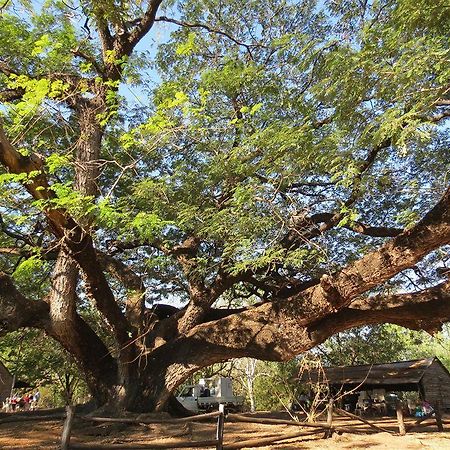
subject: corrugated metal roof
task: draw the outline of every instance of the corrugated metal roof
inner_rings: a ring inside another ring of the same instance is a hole
[[[305,371],[299,375],[299,381],[306,383],[327,383],[332,386],[335,385],[377,385],[381,386],[386,385],[402,385],[419,383],[424,373],[437,358],[426,358],[417,360],[396,362],[384,364],[365,365],[353,366],[323,367],[323,369],[314,369],[309,371]]]

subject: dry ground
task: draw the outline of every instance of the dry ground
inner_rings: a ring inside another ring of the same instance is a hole
[[[440,433],[436,431],[436,425],[424,426],[402,437],[383,432],[367,434],[371,430],[365,425],[350,419],[340,417],[335,419],[334,425],[351,426],[362,434],[335,434],[331,439],[322,439],[323,433],[310,437],[304,437],[259,448],[261,450],[294,450],[303,449],[356,450],[360,449],[377,450],[441,450],[450,449],[450,421],[446,421],[449,432]],[[154,440],[170,442],[177,440],[206,440],[214,438],[215,426],[214,422],[185,425],[146,425],[100,424],[95,425],[82,421],[76,421],[72,435],[72,443],[111,444],[144,444]],[[0,450],[32,450],[57,449],[61,434],[62,420],[0,423]],[[266,425],[234,422],[225,424],[225,444],[267,436],[277,436],[298,430],[290,425]],[[395,419],[376,419],[377,424],[393,432],[397,431]],[[263,417],[289,418],[281,413],[268,413]],[[414,420],[407,419],[407,423]]]

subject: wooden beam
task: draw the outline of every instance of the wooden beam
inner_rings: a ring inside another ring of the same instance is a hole
[[[96,417],[82,416],[80,417],[82,420],[95,422],[101,422],[108,423],[106,422],[120,423],[141,424],[139,423],[148,424],[180,424],[188,422],[202,421],[217,417],[220,415],[220,411],[215,411],[215,412],[182,418],[174,419],[167,419],[145,418],[123,418],[101,417]]]
[[[211,440],[207,441],[172,441],[170,442],[154,441],[144,444],[103,444],[71,444],[69,448],[71,450],[141,450],[164,449],[191,448],[200,448],[215,447],[217,442],[216,440]]]
[[[332,424],[333,420],[333,410],[334,402],[333,398],[330,398],[327,407],[327,430],[325,431],[324,438],[331,438],[333,434]]]
[[[61,450],[69,450],[70,441],[73,422],[75,415],[75,409],[73,405],[68,405],[66,408],[66,419],[64,423],[61,440]]]
[[[244,415],[238,414],[228,414],[226,418],[227,422],[241,422],[274,425],[292,425],[300,427],[305,427],[325,429],[327,428],[327,424],[322,422],[303,422],[291,420],[277,419],[266,418],[250,417]]]
[[[303,422],[291,420],[278,419],[249,417],[243,415],[237,414],[228,414],[226,420],[229,422],[240,422],[273,425],[291,425],[299,427],[312,428],[323,430],[328,430],[328,425],[323,422]],[[362,430],[354,429],[350,427],[342,426],[334,426],[333,429],[335,431],[348,433],[353,434],[366,434],[366,431]]]
[[[405,425],[404,421],[403,412],[403,407],[402,402],[398,401],[396,404],[396,412],[398,425],[399,431],[400,436],[404,436],[406,433]]]
[[[0,419],[0,424],[4,423],[15,422],[38,421],[51,421],[62,420],[67,416],[64,414],[42,415],[40,416],[32,416],[18,415],[21,413],[17,413],[10,417],[5,417]]]
[[[216,438],[217,442],[216,446],[216,450],[223,450],[223,441],[224,429],[225,409],[225,405],[220,403],[219,408],[219,414],[217,422]]]

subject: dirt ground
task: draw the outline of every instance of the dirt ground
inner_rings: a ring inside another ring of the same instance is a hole
[[[302,437],[258,448],[262,450],[293,450],[304,449],[355,450],[359,449],[378,450],[437,450],[450,449],[450,415],[444,420],[448,432],[437,432],[435,423],[430,420],[430,426],[422,426],[404,436],[396,436],[387,432],[372,432],[368,426],[360,422],[341,417],[336,418],[333,423],[336,427],[343,426],[356,430],[361,434],[350,434],[345,432],[339,435],[335,434],[330,439],[323,439],[323,432],[314,436]],[[78,420],[74,424],[71,443],[76,443],[109,445],[114,444],[130,445],[135,444],[148,444],[155,440],[159,442],[173,442],[175,448],[176,441],[185,440],[193,441],[214,439],[215,431],[215,422],[180,425],[129,425],[113,423],[105,424],[93,424]],[[58,449],[62,427],[62,420],[35,421],[2,423],[0,418],[0,450],[18,449],[29,450]],[[303,430],[295,426],[285,425],[266,425],[247,423],[225,422],[224,445],[251,439],[276,436]],[[384,418],[373,422],[394,433],[398,430],[394,419]],[[290,419],[287,414],[279,413],[258,414],[258,417],[265,417]],[[406,423],[412,423],[414,419],[407,419]],[[256,447],[245,447],[251,449]]]

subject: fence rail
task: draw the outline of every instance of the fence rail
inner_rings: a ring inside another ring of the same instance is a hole
[[[109,444],[105,445],[99,444],[70,444],[72,427],[75,416],[74,407],[69,405],[66,409],[66,416],[63,428],[61,440],[61,450],[82,450],[86,449],[93,450],[107,450],[160,449],[193,448],[215,447],[218,450],[223,450],[223,439],[225,410],[224,405],[219,405],[219,411],[184,418],[174,419],[141,418],[122,418],[100,417],[78,416],[78,418],[85,421],[107,423],[147,424],[183,424],[204,421],[217,417],[216,438],[212,440],[194,441],[182,440],[167,442],[163,442],[153,441],[147,444]]]
[[[153,441],[147,444],[114,445],[116,444],[98,445],[69,444],[70,438],[70,433],[65,433],[63,428],[63,436],[67,434],[68,438],[66,443],[62,440],[62,450],[80,450],[84,449],[99,450],[167,449],[204,447],[214,447],[218,450],[236,450],[248,447],[259,447],[282,442],[286,440],[306,436],[310,436],[324,432],[323,438],[330,438],[334,432],[361,433],[361,430],[346,426],[333,426],[333,415],[338,414],[361,422],[377,432],[385,432],[403,435],[428,419],[435,419],[439,430],[442,431],[442,420],[438,407],[434,416],[430,414],[408,426],[403,423],[403,414],[398,414],[397,418],[399,430],[398,434],[375,424],[370,421],[344,410],[337,408],[331,399],[327,407],[327,423],[312,423],[278,419],[249,417],[241,414],[229,414],[225,416],[224,405],[220,405],[219,411],[180,419],[167,419],[145,418],[141,419],[127,418],[115,418],[79,416],[84,420],[98,422],[142,423],[147,424],[156,423],[177,424],[204,421],[217,416],[216,439],[206,441],[173,441],[169,443]],[[255,438],[224,444],[223,440],[225,417],[227,422],[238,422],[277,425],[289,425],[304,428],[300,431],[288,432],[282,435]],[[71,425],[72,416],[68,412],[65,423]]]
[[[439,431],[443,431],[443,424],[450,424],[448,420],[442,420],[439,405],[436,405],[434,412],[411,423],[404,424],[402,413],[397,416],[399,433],[380,426],[373,422],[336,407],[333,402],[329,402],[327,410],[327,422],[317,422],[313,423],[300,421],[248,416],[232,413],[225,415],[224,405],[220,405],[219,411],[183,418],[174,419],[170,418],[166,419],[148,417],[132,418],[92,417],[76,412],[74,407],[68,406],[65,413],[50,414],[46,413],[37,415],[33,414],[0,416],[0,424],[16,421],[27,421],[64,420],[61,438],[61,450],[80,450],[84,449],[97,450],[129,450],[195,448],[214,448],[218,450],[236,450],[248,447],[259,447],[282,442],[286,440],[306,436],[312,436],[324,432],[323,438],[331,437],[333,433],[347,433],[358,434],[372,432],[387,432],[401,436],[419,426],[437,425]],[[205,421],[217,418],[215,439],[198,441],[184,440],[173,440],[169,442],[160,440],[153,440],[147,443],[137,444],[86,444],[70,443],[72,428],[75,418],[88,422],[136,424],[188,424]],[[298,429],[271,436],[255,437],[247,439],[243,438],[238,441],[224,443],[224,434],[225,422],[237,422],[274,425],[287,425],[294,426]],[[356,425],[337,425],[333,420],[335,414],[350,418],[363,423],[371,428],[363,430]]]

